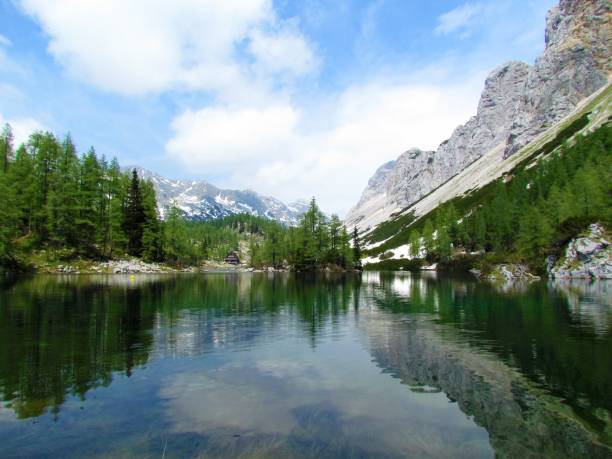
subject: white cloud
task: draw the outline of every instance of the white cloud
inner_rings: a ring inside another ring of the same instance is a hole
[[[438,34],[444,35],[459,31],[463,31],[464,34],[469,32],[469,28],[472,24],[474,19],[483,11],[483,7],[481,4],[465,3],[445,13],[438,17],[438,24],[435,31]]]
[[[6,123],[10,124],[13,132],[15,149],[22,143],[25,143],[32,132],[45,129],[44,125],[38,121],[32,118],[9,118],[11,119],[4,118],[2,114],[0,114],[0,128],[4,126]]]
[[[11,41],[6,37],[1,34],[0,35],[0,46],[9,46],[11,45]]]
[[[256,59],[256,67],[266,72],[282,73],[287,72],[297,76],[309,73],[317,68],[319,63],[317,58],[312,50],[302,37],[297,33],[294,27],[283,27],[274,34],[268,34],[264,33],[260,30],[255,30],[251,33],[249,49]]]
[[[275,14],[271,0],[93,0],[89,1],[75,0],[22,0],[21,4],[25,12],[37,19],[50,38],[49,51],[72,76],[102,89],[127,94],[142,94],[173,89],[195,89],[215,91],[218,96],[232,98],[235,90],[247,95],[250,87],[267,85],[265,79],[278,72],[288,72],[297,77],[314,69],[316,60],[310,46],[294,24],[279,19]],[[241,56],[246,42],[249,54]],[[258,74],[246,63],[252,63]]]
[[[358,198],[369,177],[377,167],[412,146],[433,149],[474,112],[482,79],[475,78],[456,86],[441,86],[380,81],[348,88],[335,101],[333,110],[301,111],[287,102],[277,101],[266,108],[218,107],[184,112],[172,123],[173,135],[166,147],[169,156],[180,161],[191,174],[226,177],[222,186],[252,188],[266,194],[271,194],[287,201],[314,195],[323,203],[326,210],[343,214]]]

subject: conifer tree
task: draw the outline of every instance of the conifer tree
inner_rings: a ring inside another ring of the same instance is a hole
[[[543,260],[544,251],[550,242],[552,234],[552,229],[544,213],[536,205],[527,210],[521,221],[519,230],[518,239],[519,249],[524,256],[531,260]]]
[[[327,259],[330,263],[341,264],[341,254],[340,243],[341,231],[342,223],[337,215],[333,214],[331,217],[329,224],[329,247]]]
[[[7,122],[0,133],[0,172],[7,174],[10,161],[12,161],[14,156],[14,147],[13,143],[14,139],[12,129],[10,125]]]
[[[30,235],[32,228],[32,213],[36,190],[33,159],[23,144],[17,149],[15,161],[12,163],[7,175],[7,186],[10,187],[18,183],[19,189],[17,193],[15,189],[10,193],[17,219],[17,227],[21,234]]]
[[[483,210],[478,210],[473,220],[474,224],[473,234],[472,238],[474,249],[481,250],[485,248],[487,231],[485,218]]]
[[[106,237],[107,244],[104,250],[105,255],[112,258],[118,251],[122,251],[127,243],[127,239],[123,230],[124,205],[126,201],[126,196],[129,185],[129,179],[127,175],[121,173],[118,160],[114,157],[109,166],[108,173],[108,194],[109,198],[108,211],[108,233]]]
[[[151,261],[161,261],[163,258],[163,251],[162,228],[158,216],[157,205],[154,187],[152,183],[148,181],[141,181],[140,185],[144,218],[144,225],[142,231],[142,248],[144,257]]]
[[[354,264],[356,269],[362,269],[361,259],[362,255],[361,254],[361,250],[358,232],[356,225],[353,230],[353,236],[352,234],[353,242],[353,256]]]
[[[339,239],[340,265],[346,269],[352,266],[353,260],[352,255],[352,251],[350,245],[350,237],[347,230],[344,224],[341,228]]]
[[[99,189],[101,185],[102,173],[94,148],[89,148],[91,149],[83,156],[80,170],[79,191],[79,210],[76,225],[78,230],[79,242],[78,244],[80,251],[87,253],[95,249],[94,245],[98,238],[98,233],[100,218],[99,195]]]
[[[35,184],[33,200],[31,204],[31,215],[35,234],[39,241],[44,242],[48,240],[49,233],[48,222],[48,199],[54,173],[57,162],[59,150],[59,146],[53,134],[48,132],[35,132],[29,137],[28,146],[34,159],[34,166],[33,171],[35,175],[34,180]]]
[[[79,216],[79,162],[76,150],[70,136],[68,134],[61,145],[57,166],[51,179],[52,186],[49,192],[48,213],[49,220],[50,238],[55,245],[62,246],[73,245],[77,242],[76,223]]]
[[[421,247],[420,235],[416,229],[412,229],[409,236],[410,254],[411,258],[415,259],[420,257]]]
[[[134,169],[132,173],[129,190],[127,196],[124,214],[123,226],[123,230],[127,238],[127,253],[133,256],[141,256],[143,248],[142,240],[146,219],[142,195],[140,187],[140,181],[136,170]]]
[[[424,248],[427,256],[433,254],[435,249],[434,228],[432,221],[428,219],[425,223],[423,231]]]

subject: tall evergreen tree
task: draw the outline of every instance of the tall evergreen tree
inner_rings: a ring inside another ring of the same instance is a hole
[[[143,204],[143,199],[140,187],[140,181],[136,169],[133,169],[132,175],[126,201],[123,224],[123,230],[127,238],[127,252],[133,256],[138,256],[142,255],[143,245],[142,241],[146,219],[145,210]]]
[[[78,239],[76,232],[76,224],[79,217],[79,162],[75,146],[68,134],[61,145],[57,166],[51,179],[52,186],[49,191],[48,208],[48,214],[50,234],[50,239],[57,245],[61,246],[74,245]]]
[[[80,170],[79,191],[79,210],[76,225],[78,230],[79,240],[78,246],[80,251],[87,253],[95,249],[94,245],[98,239],[100,216],[99,188],[101,187],[102,173],[95,150],[92,147],[83,157]]]
[[[416,229],[412,229],[409,236],[410,254],[411,258],[415,259],[420,257],[421,247],[421,242],[419,233]]]
[[[0,133],[0,172],[6,174],[8,171],[9,164],[14,158],[14,146],[13,144],[14,138],[11,126],[7,122],[2,129]]]
[[[356,269],[362,269],[361,257],[362,257],[358,231],[356,225],[353,230],[353,236],[352,234],[353,244],[353,256],[354,264]]]

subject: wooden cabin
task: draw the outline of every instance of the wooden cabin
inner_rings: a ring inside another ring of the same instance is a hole
[[[240,261],[238,255],[235,251],[230,251],[226,257],[225,262],[229,264],[236,265],[240,264]]]

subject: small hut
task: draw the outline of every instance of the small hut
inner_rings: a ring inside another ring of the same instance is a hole
[[[238,255],[235,251],[230,251],[226,257],[225,262],[229,264],[236,265],[240,264],[240,261]]]

